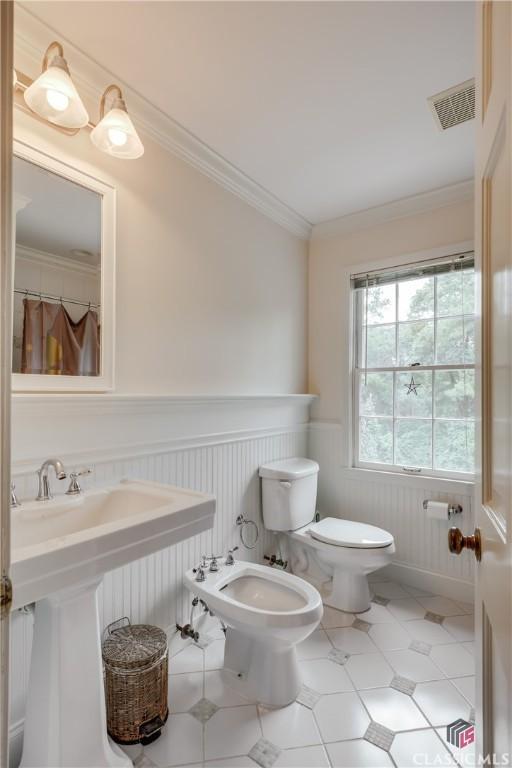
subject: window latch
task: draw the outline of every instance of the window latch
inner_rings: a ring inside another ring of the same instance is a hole
[[[422,472],[421,468],[411,467],[407,467],[403,466],[402,469],[405,472],[412,474],[418,474]]]

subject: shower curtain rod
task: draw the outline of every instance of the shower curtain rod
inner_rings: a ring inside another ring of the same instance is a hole
[[[43,299],[52,301],[72,304],[90,308],[91,309],[99,309],[101,305],[91,302],[84,302],[79,300],[58,296],[56,296],[39,292],[22,289],[14,289],[14,293],[26,296],[33,296],[43,300]]]

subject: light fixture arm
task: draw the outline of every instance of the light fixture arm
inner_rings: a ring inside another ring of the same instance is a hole
[[[53,41],[47,48],[44,55],[42,65],[42,72],[46,71],[49,65],[50,55],[51,51],[55,48],[57,49],[59,57],[64,58],[62,45],[57,41]]]
[[[122,108],[126,111],[126,107],[124,105],[124,101],[121,89],[118,85],[114,84],[110,84],[105,90],[101,98],[100,105],[100,120],[104,118],[105,113],[105,109],[107,97],[115,91],[117,95],[114,101],[122,102],[123,106]]]

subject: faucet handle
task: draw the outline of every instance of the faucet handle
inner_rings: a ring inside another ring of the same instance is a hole
[[[70,473],[70,483],[65,495],[79,495],[82,490],[77,478],[83,476],[91,474],[92,470],[89,468],[85,468],[80,470]]]
[[[235,560],[233,554],[234,552],[238,550],[239,546],[236,546],[231,549],[228,550],[228,553],[226,557],[225,564],[225,565],[230,566],[235,564]]]
[[[18,499],[17,495],[15,491],[15,485],[14,481],[11,481],[10,488],[10,507],[12,508],[16,508],[20,506],[21,506],[21,503]]]
[[[206,581],[205,566],[201,564],[195,568],[194,567],[192,572],[196,574],[195,579],[196,582],[202,582]]]

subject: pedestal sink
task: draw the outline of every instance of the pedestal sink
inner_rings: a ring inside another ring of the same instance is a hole
[[[132,765],[128,757],[108,739],[106,729],[97,592],[104,573],[202,532],[213,526],[216,500],[212,496],[168,485],[127,480],[108,488],[95,490],[76,497],[63,496],[49,501],[25,503],[12,513],[12,572],[14,608],[35,602],[35,625],[26,711],[22,768],[125,768]]]

